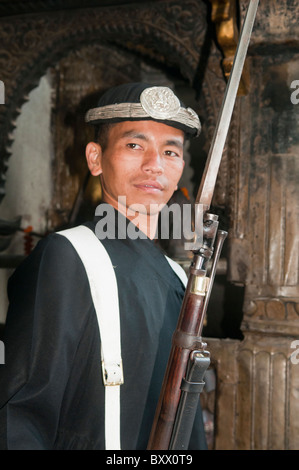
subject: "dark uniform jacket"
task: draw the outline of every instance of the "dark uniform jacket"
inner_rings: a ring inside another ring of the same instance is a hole
[[[6,356],[4,365],[0,365],[0,449],[104,449],[104,389],[102,378],[100,349],[101,344],[97,319],[84,266],[70,242],[59,234],[53,234],[40,241],[32,253],[18,268],[9,281],[8,290],[10,304],[8,313],[4,340]],[[132,240],[127,239],[107,239],[102,241],[109,254],[115,270],[119,292],[122,355],[125,381],[121,388],[121,449],[146,449],[151,427],[171,344],[171,338],[175,328],[185,288],[155,243],[148,238]],[[205,448],[205,442],[201,413],[199,409],[190,445],[192,449]],[[86,224],[94,231],[96,222]]]

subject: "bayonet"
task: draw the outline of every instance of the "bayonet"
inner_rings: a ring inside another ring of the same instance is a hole
[[[222,155],[230,124],[232,114],[246,57],[255,18],[258,6],[259,0],[251,0],[248,7],[240,35],[231,71],[217,121],[206,163],[200,186],[197,195],[195,203],[201,205],[204,212],[209,210],[211,204]]]

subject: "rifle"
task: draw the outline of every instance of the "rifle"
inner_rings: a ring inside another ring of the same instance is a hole
[[[176,329],[173,335],[171,349],[147,448],[149,450],[187,450],[193,425],[199,397],[204,385],[204,374],[210,363],[210,356],[202,339],[202,329],[216,271],[216,267],[227,232],[218,229],[218,216],[208,213],[210,207],[219,168],[238,89],[258,5],[259,0],[250,0],[242,28],[232,68],[221,107],[202,179],[195,202],[195,218],[202,217],[203,225],[202,237],[194,240],[193,260],[190,267],[188,281]],[[213,261],[209,276],[207,276],[208,264],[213,255]]]

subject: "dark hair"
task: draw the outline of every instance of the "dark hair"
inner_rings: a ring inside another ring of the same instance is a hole
[[[102,123],[95,126],[95,139],[97,143],[101,145],[102,151],[105,151],[106,148],[108,143],[108,136],[110,128],[113,126],[113,123]]]

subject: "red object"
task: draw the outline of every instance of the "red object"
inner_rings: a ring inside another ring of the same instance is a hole
[[[32,235],[33,227],[31,226],[27,226],[24,230],[24,249],[25,255],[29,255],[31,252],[33,248],[33,239]]]

